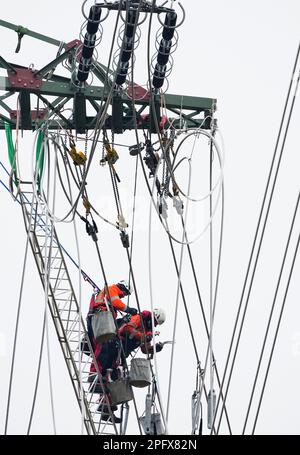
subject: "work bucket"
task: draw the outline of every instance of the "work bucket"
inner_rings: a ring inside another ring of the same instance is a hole
[[[123,378],[116,380],[117,381],[107,383],[107,387],[110,394],[111,399],[111,403],[112,405],[116,405],[124,403],[129,401],[133,399],[133,395],[131,387],[128,378],[124,379],[125,378]]]
[[[113,316],[110,311],[99,311],[93,315],[92,320],[92,325],[93,333],[95,338],[98,343],[102,343],[107,341],[115,337],[116,333],[116,329]]]
[[[150,385],[152,381],[151,379],[151,375],[150,362],[148,359],[138,358],[134,358],[136,359],[132,359],[131,364],[129,378],[130,376],[130,383],[132,386],[139,387],[146,387]]]

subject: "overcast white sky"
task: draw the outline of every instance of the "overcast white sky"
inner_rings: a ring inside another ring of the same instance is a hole
[[[218,368],[222,371],[234,322],[268,172],[299,39],[300,3],[296,0],[234,0],[207,2],[195,0],[182,0],[186,13],[186,21],[179,31],[179,44],[170,81],[169,93],[218,98],[217,119],[226,144],[225,183],[225,216],[223,257],[214,334],[214,347]],[[228,410],[235,434],[241,432],[255,370],[291,219],[299,189],[299,121],[300,107],[297,101],[283,163],[255,283],[228,400]],[[296,264],[268,383],[256,432],[266,434],[299,434],[300,410],[300,358],[299,259]],[[1,310],[0,327],[0,428],[3,433],[15,320],[25,244],[25,235],[20,208],[5,191],[1,189],[0,255]],[[33,389],[42,324],[43,294],[33,259],[30,255],[25,283],[9,429],[9,434],[22,434],[26,432]],[[45,0],[42,4],[32,0],[7,2],[1,17],[7,21],[24,26],[66,42],[77,38],[82,24],[81,1]],[[170,434],[187,434],[191,433],[190,404],[196,376],[196,365],[182,305],[180,301],[169,430]],[[153,224],[153,276],[155,305],[166,308],[168,320],[161,328],[160,340],[171,340],[177,280],[166,236],[155,220]],[[51,348],[57,428],[58,434],[78,434],[80,430],[80,414],[54,332],[51,325]],[[133,261],[141,304],[145,309],[150,307],[147,256],[149,202],[144,182],[140,173],[137,215],[137,225]],[[14,32],[0,28],[1,54],[6,60],[27,66],[33,62],[37,69],[53,59],[58,49],[25,36],[20,54],[14,53],[18,37]],[[98,221],[100,244],[109,282],[114,282],[128,275],[127,261],[116,232]],[[205,360],[206,340],[190,268],[186,256],[183,272],[183,281],[201,360]],[[106,184],[105,169],[99,168],[98,157],[91,170],[89,187],[103,213],[111,219],[116,217],[110,188]],[[36,412],[32,429],[34,434],[52,434],[51,417],[46,362],[44,361]],[[209,265],[208,234],[192,247],[206,312],[209,307]],[[118,170],[122,181],[120,190],[125,209],[130,220],[130,203],[133,185],[134,162],[125,148],[121,150]],[[82,266],[95,281],[102,282],[98,263],[92,243],[86,236],[84,226],[79,226]],[[166,404],[170,353],[168,345],[159,356],[159,373],[163,398]],[[59,225],[58,231],[62,244],[75,256],[77,251],[71,225]],[[19,146],[25,169],[30,163],[34,134],[26,131]],[[103,40],[98,49],[99,61],[106,63],[112,32],[111,21],[104,24]],[[145,83],[147,76],[143,59],[147,43],[142,39],[139,50],[135,78],[138,83]],[[8,166],[5,135],[1,132],[1,161]],[[90,287],[83,283],[83,305],[86,312],[90,294]],[[115,139],[132,145],[135,141],[133,132]],[[143,411],[144,390],[137,390],[140,415]],[[131,434],[137,431],[132,409],[128,430]],[[202,208],[192,207],[193,220],[199,220]],[[196,171],[203,172],[203,162],[195,160]],[[70,270],[77,290],[76,271],[70,264]],[[299,231],[300,221],[298,216],[292,248]],[[195,173],[195,192],[201,190]],[[215,231],[217,239],[219,217],[216,217]],[[287,273],[279,297],[281,303]],[[198,230],[205,223],[200,219]],[[1,170],[0,179],[6,178]]]

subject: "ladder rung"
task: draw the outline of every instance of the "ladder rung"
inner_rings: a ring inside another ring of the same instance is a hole
[[[56,298],[54,299],[58,301],[62,301],[66,302],[67,301],[71,303],[75,303],[75,299],[66,299]],[[52,295],[51,296],[52,298]]]
[[[52,293],[54,297],[55,300],[62,301],[62,300],[66,302],[70,302],[72,298],[72,295],[68,295],[70,294],[66,292],[62,293],[57,293],[54,291],[52,291]],[[60,310],[63,311],[63,309]]]
[[[68,329],[68,334],[74,333],[75,332],[76,334],[80,332],[79,331],[78,329]],[[73,319],[60,319],[62,323],[63,322],[68,322],[70,324],[76,321],[72,320]],[[74,342],[75,341],[77,340],[73,340],[73,344]]]
[[[70,342],[76,343],[75,342],[77,341],[78,343],[78,335],[82,333],[77,329],[70,329],[65,327],[65,331],[67,332],[68,340]],[[75,341],[74,338],[74,337],[76,337]],[[72,336],[72,340],[71,338]]]
[[[74,322],[78,323],[80,321],[76,318],[70,319],[69,317],[68,319],[61,317],[64,315],[60,315],[61,321],[64,322],[69,322],[76,323]],[[75,310],[74,310],[70,311],[70,312],[75,313]],[[69,314],[69,311],[65,310],[64,312],[68,312]],[[63,311],[61,311],[62,314]]]
[[[57,277],[49,277],[50,280],[54,280],[65,281],[69,281],[69,279],[67,278],[59,278],[59,275],[55,276]]]
[[[62,317],[66,315],[61,314],[64,313],[77,313],[77,310],[60,309],[60,311],[59,316],[61,320],[63,320]],[[74,319],[70,320],[70,319],[68,320],[73,322],[76,320]],[[64,322],[66,322],[66,319],[64,319]]]
[[[51,276],[50,279],[64,281],[69,281],[69,278],[67,277],[63,277],[59,276],[62,275],[58,272],[54,272],[57,274],[55,276]],[[50,271],[54,270],[53,269],[52,266]],[[57,270],[59,269],[54,269]]]
[[[73,291],[69,288],[70,289],[60,288],[56,288],[54,292],[61,291],[66,291],[71,292]]]
[[[56,256],[52,257],[51,255],[51,261],[62,261],[62,260],[61,256]],[[44,248],[41,248],[41,252],[43,249]],[[52,267],[51,268],[52,270]]]
[[[69,281],[69,279],[67,278],[60,278],[60,275],[58,274],[55,276],[49,276],[49,279],[54,280],[65,281]],[[50,271],[50,273],[53,269],[51,266]]]
[[[60,313],[67,312],[74,312],[78,313],[77,307],[76,309],[68,308],[58,308]]]
[[[52,294],[50,294],[55,296],[53,297],[57,300],[63,298],[65,302],[66,301],[70,301],[71,297],[72,299],[72,295],[71,291],[57,292],[56,290],[52,290]]]

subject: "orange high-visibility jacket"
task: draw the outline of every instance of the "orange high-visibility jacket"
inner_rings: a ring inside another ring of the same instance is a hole
[[[142,343],[146,342],[145,341],[145,336],[152,334],[152,330],[150,330],[152,326],[151,316],[151,312],[145,310],[141,312],[141,316],[138,314],[132,316],[130,322],[125,324],[119,328],[119,332],[122,338],[127,335],[130,339],[134,339],[138,340]],[[144,333],[141,317],[143,318],[143,322],[145,330]]]
[[[105,311],[107,308],[105,300],[106,297],[107,303],[111,302],[112,306],[115,310],[126,311],[127,307],[125,303],[120,299],[125,296],[118,286],[114,284],[115,285],[108,286],[109,297],[107,294],[105,288],[99,292],[95,298],[92,297],[90,304],[90,310],[94,310],[100,308]],[[109,298],[110,295],[110,300]]]

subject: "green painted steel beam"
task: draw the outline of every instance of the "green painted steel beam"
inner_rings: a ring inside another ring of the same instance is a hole
[[[165,100],[168,108],[181,108],[188,110],[202,110],[200,111],[209,110],[215,110],[217,101],[216,99],[189,96],[185,95],[181,95],[165,94]],[[105,79],[107,74],[111,76],[114,74],[111,70],[107,71],[107,67],[104,65],[97,62],[93,71],[94,73],[103,84],[105,83]],[[146,101],[138,100],[134,103],[143,105],[149,103]],[[123,96],[123,100],[127,101],[129,97]],[[111,81],[109,78],[108,84],[111,86]]]
[[[1,124],[0,129],[3,129],[3,125],[2,122],[6,122],[10,124],[13,129],[15,129],[16,123],[16,122],[12,120],[8,117],[7,117],[2,114],[0,114],[0,118]]]
[[[12,96],[13,96],[14,93],[12,92],[7,92],[0,96],[0,100],[4,101],[3,100],[8,98]]]
[[[103,84],[104,85],[109,87],[110,89],[112,85],[112,82],[109,76],[113,74],[111,70],[107,71],[107,68],[103,65],[102,65],[98,62],[94,62],[94,64],[91,71]]]
[[[15,70],[22,69],[28,69],[28,68],[21,65],[13,64],[9,62],[7,62],[2,58],[0,56],[0,68],[3,68],[8,70],[7,63],[9,66],[9,67]],[[64,76],[63,76],[52,74],[51,77],[51,81],[61,83],[65,83],[69,84],[71,79]],[[3,99],[3,97],[9,96],[11,95],[2,95],[4,96],[0,96],[0,99]],[[41,71],[40,69],[39,72]]]
[[[12,110],[9,106],[0,99],[0,106],[10,114],[11,114]]]
[[[61,128],[68,129],[75,129],[75,123],[68,121],[68,124],[62,120],[58,123],[59,122],[50,119],[47,123],[47,127],[51,130],[56,130]],[[197,128],[201,126],[204,128],[203,119],[192,119],[185,122],[185,128]],[[169,118],[166,127],[167,127],[171,124],[175,129],[182,127],[180,119],[175,119]],[[87,117],[87,130],[93,130],[96,125],[96,117]],[[135,126],[133,120],[131,121],[124,119],[124,130],[131,130],[135,129]],[[4,124],[6,122],[11,122],[11,120],[5,117],[0,114],[0,130],[5,129]],[[31,130],[41,126],[45,122],[40,119],[38,120],[32,121],[32,126]],[[11,128],[12,130],[16,129],[16,123],[10,123]],[[138,129],[145,129],[146,125],[143,123],[142,125],[138,125]],[[109,124],[110,118],[109,118],[105,128],[110,129],[110,125]]]
[[[174,108],[186,110],[202,111],[209,110],[215,110],[216,104],[216,99],[208,98],[196,97],[181,95],[165,94],[166,108]],[[61,82],[55,82],[48,80],[50,81],[43,81],[42,87],[37,91],[32,90],[32,93],[40,93],[41,95],[71,97],[73,97],[77,89],[72,83]],[[89,86],[81,90],[85,95],[87,99],[91,98],[95,100],[107,99],[107,96],[110,90],[97,86]],[[0,90],[17,91],[20,89],[11,86],[7,77],[0,77]],[[135,105],[148,105],[150,101],[144,100],[136,100]],[[127,103],[132,101],[126,95],[122,95],[122,100]]]
[[[166,104],[168,108],[174,108],[181,109],[179,108],[190,110],[215,110],[216,106],[216,99],[195,97],[191,96],[181,95],[165,94],[165,98]]]
[[[16,74],[16,69],[1,56],[0,57],[0,67],[4,68],[8,71],[14,74]]]
[[[43,68],[35,73],[36,76],[46,77],[46,76],[50,71],[55,70],[58,64],[65,60],[69,55],[70,53],[74,52],[74,50],[77,46],[77,44],[74,44],[71,48],[60,55],[58,57],[48,64]]]
[[[69,100],[69,98],[60,97],[55,100],[55,102],[49,102],[46,98],[39,94],[39,97],[43,103],[47,105],[47,106],[50,110],[49,115],[46,117],[49,118],[55,114],[62,120],[62,122],[65,126],[65,127],[69,129],[73,127],[73,125],[60,111]],[[40,124],[44,123],[44,120],[39,120],[38,123]]]
[[[19,99],[20,103],[20,123],[23,129],[28,130],[32,129],[31,107],[31,105],[30,93],[29,92],[25,90],[21,90]]]
[[[0,19],[0,26],[10,29],[18,33],[23,33],[21,34],[29,36],[31,37],[48,43],[56,46],[60,46],[61,42],[61,41],[52,38],[42,34],[33,31],[28,29],[27,28],[20,25],[13,24]]]

